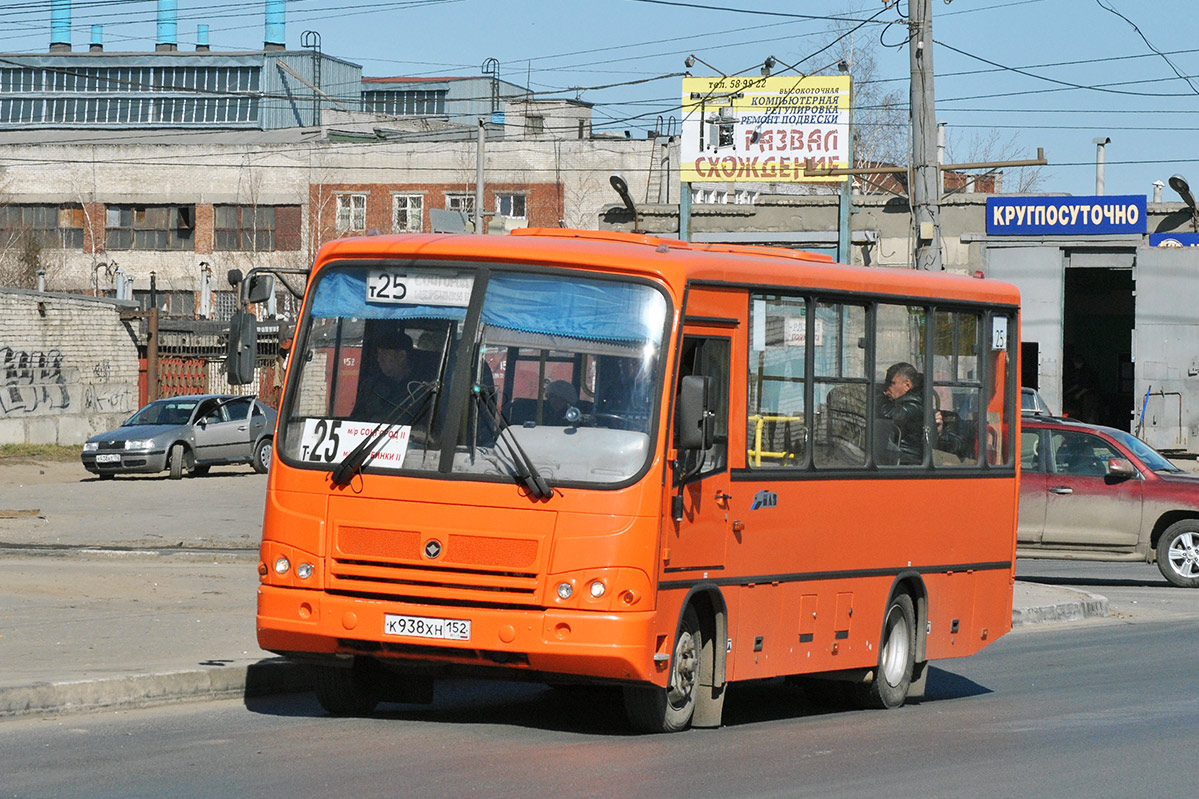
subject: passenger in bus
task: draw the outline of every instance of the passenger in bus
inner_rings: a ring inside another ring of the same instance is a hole
[[[566,417],[567,411],[579,401],[576,389],[570,382],[563,380],[557,380],[549,383],[545,390],[545,403],[543,409],[543,424],[550,426],[565,426],[570,424]]]
[[[415,351],[412,338],[402,331],[392,330],[386,332],[375,344],[375,368],[370,370],[360,386],[351,418],[362,421],[384,421],[407,425],[422,411],[431,386],[432,375],[423,374],[421,354]]]
[[[923,462],[924,448],[924,407],[922,393],[923,378],[912,364],[905,362],[898,362],[889,367],[885,375],[882,395],[879,399],[877,415],[894,423],[896,429],[899,464],[919,464]]]

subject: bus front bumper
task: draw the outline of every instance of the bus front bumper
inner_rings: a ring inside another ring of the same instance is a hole
[[[533,608],[524,610],[437,606],[337,596],[314,591],[260,584],[258,594],[257,631],[259,645],[266,650],[290,656],[352,654],[427,664],[498,667],[561,675],[665,685],[667,661],[660,653],[670,651],[666,637],[657,633],[655,611],[608,613],[577,610]],[[396,629],[395,618],[441,621],[470,621],[469,641],[388,633]]]

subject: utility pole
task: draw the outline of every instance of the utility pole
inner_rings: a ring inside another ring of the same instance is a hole
[[[475,211],[474,230],[476,234],[482,234],[486,232],[486,223],[483,215],[484,179],[484,158],[486,131],[484,119],[480,117],[478,121],[476,163],[475,197]]]
[[[940,177],[937,159],[936,123],[933,78],[931,0],[910,0],[909,52],[911,73],[910,84],[910,104],[912,147],[910,192],[916,248],[915,253],[916,269],[942,271],[942,261],[939,204],[940,196]]]

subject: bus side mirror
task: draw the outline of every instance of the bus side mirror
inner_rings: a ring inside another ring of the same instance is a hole
[[[251,275],[242,285],[244,304],[256,304],[268,301],[274,291],[274,275],[260,273]]]
[[[253,383],[257,356],[257,318],[252,314],[240,309],[232,315],[227,349],[226,368],[229,383],[233,385],[242,385]]]
[[[708,376],[684,376],[681,381],[677,412],[677,447],[680,451],[693,450],[705,451],[713,446],[715,435],[715,415],[712,410],[715,385],[713,379]]]

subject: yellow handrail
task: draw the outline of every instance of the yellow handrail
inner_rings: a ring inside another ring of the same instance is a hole
[[[749,421],[755,425],[754,440],[754,446],[748,450],[748,455],[753,466],[761,466],[762,456],[773,458],[788,458],[793,459],[798,457],[795,452],[783,451],[762,451],[762,430],[765,423],[770,422],[796,422],[803,424],[804,416],[763,415],[756,414],[748,417]]]

